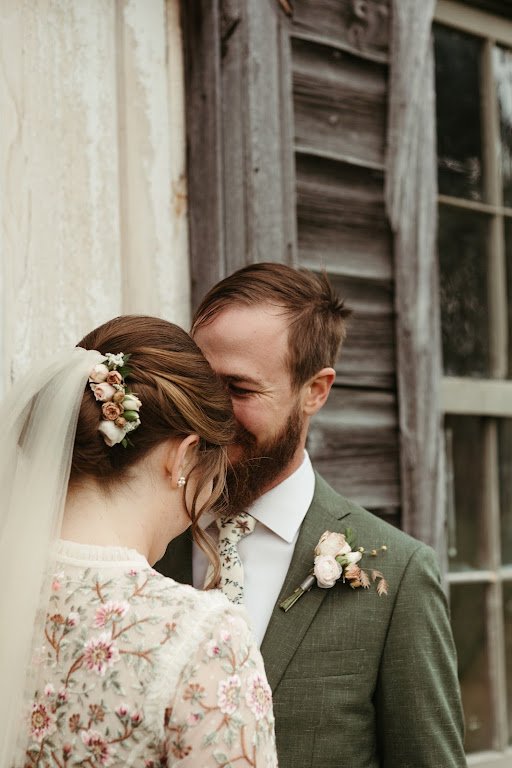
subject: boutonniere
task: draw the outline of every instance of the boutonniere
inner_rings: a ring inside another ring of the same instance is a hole
[[[378,596],[387,595],[388,585],[382,573],[375,569],[369,569],[369,573],[361,567],[361,561],[365,556],[376,557],[381,552],[387,551],[385,544],[378,549],[372,549],[368,551],[363,547],[355,548],[355,532],[349,528],[343,533],[324,531],[314,551],[314,560],[313,567],[310,573],[291,595],[279,604],[282,610],[288,611],[303,594],[311,589],[315,583],[321,588],[332,588],[338,580],[346,581],[354,589],[361,587],[368,590],[373,583],[375,585]]]

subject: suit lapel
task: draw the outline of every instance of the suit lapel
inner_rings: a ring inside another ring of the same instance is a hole
[[[294,591],[297,586],[307,577],[313,565],[314,549],[322,533],[327,530],[341,530],[339,521],[350,513],[350,509],[344,504],[344,500],[332,491],[328,485],[317,474],[314,498],[301,527],[290,566],[277,602],[270,619],[261,649],[269,682],[273,690],[277,687],[286,668],[318,610],[328,591],[314,586],[310,592],[303,595],[293,607],[286,613],[279,607],[279,603]]]
[[[180,583],[193,584],[192,571],[192,539],[188,530],[170,542],[162,559],[156,564],[155,568],[165,576],[169,577]]]

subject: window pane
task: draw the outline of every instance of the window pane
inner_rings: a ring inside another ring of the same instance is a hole
[[[501,545],[502,551],[501,558],[503,564],[512,565],[512,419],[499,419],[498,424],[499,452],[500,509],[501,509]]]
[[[493,741],[489,667],[488,643],[486,629],[486,586],[479,584],[453,585],[450,590],[450,601],[453,632],[457,650],[459,675],[465,719],[466,733],[465,745],[468,752],[490,749]]]
[[[447,456],[448,472],[453,475],[453,488],[447,491],[453,493],[455,519],[448,522],[450,540],[449,545],[450,570],[463,570],[485,567],[485,552],[482,546],[484,523],[483,519],[485,510],[483,463],[482,451],[484,420],[478,417],[460,416],[445,416],[445,430],[450,433],[450,438],[447,442],[451,447],[451,455]]]
[[[489,375],[488,310],[487,288],[486,249],[489,220],[487,216],[464,211],[440,205],[438,243],[440,274],[440,290],[444,371],[446,375],[485,377]]]
[[[480,94],[480,63],[482,44],[480,39],[446,27],[435,26],[436,97],[439,192],[446,194],[481,201],[483,196],[482,163],[481,99]]]
[[[503,181],[503,197],[505,205],[512,206],[512,52],[500,47],[494,47],[493,52],[493,61],[498,101],[500,127],[499,150]]]
[[[508,718],[509,726],[509,743],[512,743],[512,583],[505,581],[503,595],[504,607],[505,642],[507,682]]]

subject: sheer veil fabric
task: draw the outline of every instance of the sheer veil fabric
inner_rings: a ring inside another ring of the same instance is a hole
[[[73,446],[79,410],[89,373],[104,357],[100,352],[76,348],[55,358],[43,367],[39,367],[13,387],[0,407],[0,696],[0,768],[8,768],[14,763],[25,764],[18,751],[24,746],[17,744],[20,718],[29,714],[36,681],[36,669],[32,663],[32,646],[35,629],[42,630],[45,618],[44,611],[49,584],[44,583],[52,545],[58,537],[69,476]]]

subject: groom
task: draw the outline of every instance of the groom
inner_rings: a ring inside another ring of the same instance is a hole
[[[335,377],[334,362],[345,331],[346,310],[324,277],[283,265],[262,263],[243,268],[217,284],[207,295],[195,315],[192,334],[208,360],[225,381],[231,395],[240,432],[229,456],[234,468],[228,479],[232,512],[246,509],[257,520],[255,530],[237,544],[244,568],[245,602],[259,641],[273,695],[280,768],[452,768],[466,766],[462,742],[462,720],[453,641],[433,551],[334,492],[312,468],[305,446],[310,419],[325,403]],[[352,529],[359,545],[370,550],[385,545],[376,558],[368,557],[369,568],[380,569],[388,584],[388,595],[378,595],[374,584],[369,590],[339,580],[331,589],[314,586],[286,613],[278,605],[305,579],[312,568],[315,548],[324,531],[343,532]],[[202,586],[206,569],[204,558],[186,536],[172,542],[158,568],[167,575]]]

